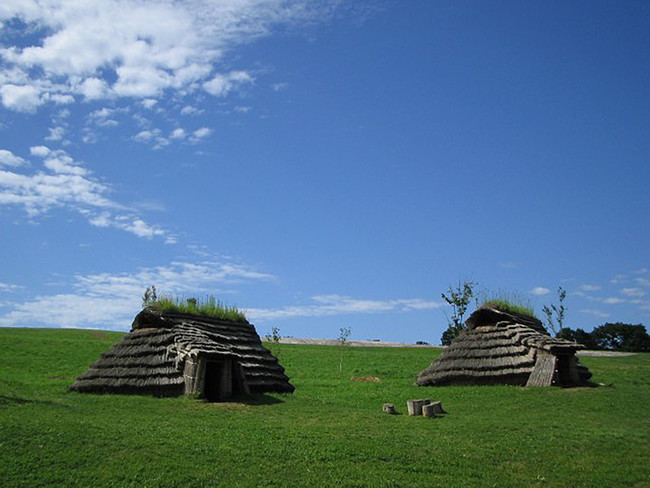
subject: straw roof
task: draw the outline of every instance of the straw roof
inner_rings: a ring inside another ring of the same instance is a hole
[[[418,375],[416,383],[421,386],[500,384],[539,386],[549,386],[554,383],[569,386],[586,383],[591,376],[590,372],[576,360],[575,351],[585,348],[580,344],[562,339],[552,338],[538,319],[529,316],[506,312],[492,308],[479,308],[466,321],[467,329],[461,332],[433,363]]]
[[[225,358],[234,361],[242,374],[247,390],[251,392],[290,392],[294,390],[277,359],[263,346],[254,326],[246,321],[234,321],[190,315],[162,314],[151,309],[145,309],[135,317],[131,331],[127,334],[77,379],[70,389],[81,392],[102,393],[150,394],[160,396],[179,396],[187,392],[188,366],[197,363],[198,357]]]

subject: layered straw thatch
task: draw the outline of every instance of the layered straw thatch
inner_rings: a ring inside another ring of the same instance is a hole
[[[200,393],[204,387],[205,367],[206,361],[227,361],[233,371],[232,376],[241,382],[240,392],[290,392],[294,390],[277,359],[263,346],[254,326],[246,321],[233,321],[199,316],[161,313],[148,307],[136,316],[130,333],[92,364],[88,371],[79,376],[70,389],[81,392],[98,393],[148,394],[160,396],[175,396]]]
[[[466,320],[467,327],[433,363],[418,375],[416,383],[422,386],[499,384],[537,386],[575,386],[587,383],[592,374],[579,363],[575,355],[576,351],[585,348],[580,344],[562,339],[552,338],[538,319],[530,316],[505,312],[493,308],[481,307]]]

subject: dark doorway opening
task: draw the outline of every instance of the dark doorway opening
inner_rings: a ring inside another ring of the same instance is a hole
[[[217,402],[229,400],[230,392],[224,390],[225,383],[227,382],[226,361],[207,361],[206,365],[204,385],[204,395],[207,400],[211,402]]]
[[[243,370],[240,364],[232,358],[206,359],[203,387],[203,395],[209,402],[222,402],[231,400],[233,397],[240,397],[248,395],[249,391]]]
[[[576,367],[577,362],[575,357],[566,355],[559,355],[557,363],[557,379],[558,385],[566,387],[575,386],[578,382],[577,368]]]

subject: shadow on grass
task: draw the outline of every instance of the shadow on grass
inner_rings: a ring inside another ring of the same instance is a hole
[[[252,394],[247,396],[238,398],[239,399],[235,400],[248,405],[271,405],[283,403],[285,402],[281,399],[277,398],[267,394]]]
[[[14,396],[0,395],[0,405],[7,405],[11,404],[18,405],[28,404],[41,405],[60,406],[60,403],[44,400],[31,399],[18,397]]]

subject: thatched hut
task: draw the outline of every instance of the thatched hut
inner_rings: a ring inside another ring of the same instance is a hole
[[[552,338],[538,319],[530,316],[502,311],[494,308],[482,307],[475,311],[466,321],[467,329],[461,332],[433,363],[418,375],[416,383],[422,386],[501,384],[528,386],[577,386],[586,384],[591,376],[587,368],[580,364],[575,352],[585,347],[580,344],[562,339]]]
[[[81,392],[99,393],[146,394],[161,396],[173,396],[188,395],[202,397],[210,401],[226,401],[232,397],[252,393],[273,392],[290,393],[294,390],[277,359],[263,346],[254,326],[245,320],[235,321],[189,315],[162,313],[147,307],[135,317],[131,331],[127,334],[77,379],[70,389]]]

